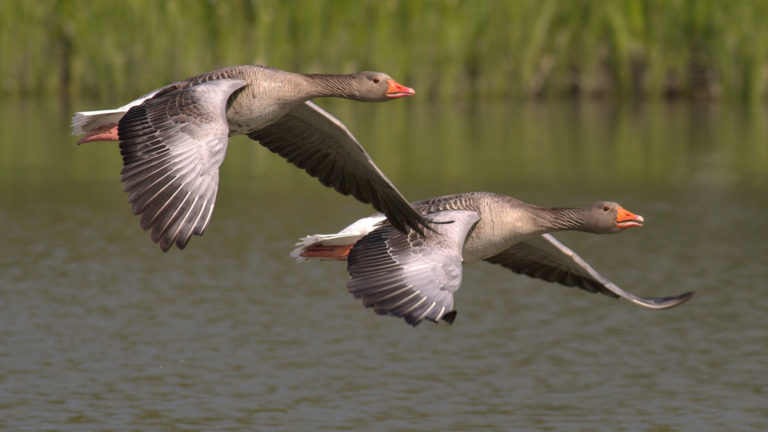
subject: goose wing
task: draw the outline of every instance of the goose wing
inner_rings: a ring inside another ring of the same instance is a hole
[[[516,244],[504,251],[485,260],[492,263],[499,264],[517,273],[522,274],[552,282],[556,282],[566,286],[575,286],[591,292],[599,292],[614,297],[621,297],[645,307],[655,309],[665,309],[681,304],[692,297],[693,292],[689,292],[676,296],[653,298],[641,298],[620,288],[596,271],[583,259],[549,234],[544,234],[530,240]]]
[[[479,218],[477,212],[462,210],[431,213],[429,219],[439,224],[434,226],[437,232],[427,231],[423,238],[411,230],[406,234],[388,224],[376,229],[358,241],[349,253],[347,269],[351,277],[346,287],[356,298],[360,298],[365,306],[374,308],[375,313],[402,317],[410,324],[415,326],[425,319],[436,322],[442,318],[451,323],[456,315],[453,309],[453,293],[460,287],[462,275],[462,250],[466,237]]]
[[[303,169],[322,183],[345,195],[352,195],[362,202],[371,203],[373,207],[385,214],[393,226],[402,231],[409,227],[422,234],[426,222],[421,214],[415,211],[393,184],[374,163],[371,158],[344,124],[330,114],[311,102],[304,102],[275,122],[248,135],[272,151],[279,154],[298,167]]]
[[[225,155],[229,131],[225,112],[227,101],[234,92],[246,85],[246,81],[235,79],[220,79],[162,92],[134,107],[123,116],[118,125],[123,166],[121,178],[135,214],[141,215],[141,228],[151,231],[151,237],[165,252],[174,244],[183,249],[193,234],[202,235],[212,213],[217,192],[219,177],[218,170]]]

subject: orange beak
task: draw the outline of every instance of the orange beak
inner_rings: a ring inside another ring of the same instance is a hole
[[[623,229],[638,226],[642,226],[644,222],[644,218],[642,216],[634,214],[620,206],[617,209],[616,227]]]
[[[397,83],[395,80],[389,79],[387,81],[388,85],[388,89],[384,94],[389,98],[397,98],[414,95],[415,94],[415,90]]]

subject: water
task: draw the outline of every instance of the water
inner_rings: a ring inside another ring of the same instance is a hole
[[[354,131],[386,173],[410,199],[476,190],[502,192],[541,205],[580,205],[600,199],[615,200],[646,218],[646,226],[609,237],[567,232],[557,236],[624,289],[646,297],[698,291],[692,301],[667,311],[645,310],[626,302],[533,280],[483,262],[466,267],[454,325],[425,323],[414,329],[397,319],[377,316],[344,291],[345,273],[342,263],[295,264],[288,255],[296,238],[309,233],[334,232],[372,210],[326,188],[246,138],[234,139],[224,165],[217,209],[205,236],[193,238],[186,250],[162,253],[139,228],[119,184],[120,155],[114,144],[76,146],[67,129],[70,110],[101,108],[83,103],[69,109],[38,101],[0,103],[0,339],[0,431],[278,430],[522,430],[647,431],[759,430],[768,429],[767,329],[768,183],[768,131],[764,110],[725,106],[654,105],[630,106],[558,103],[515,105],[502,103],[445,107],[399,101],[388,104],[326,103]]]

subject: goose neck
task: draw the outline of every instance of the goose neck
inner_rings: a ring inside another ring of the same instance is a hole
[[[311,97],[337,97],[351,99],[356,99],[357,95],[356,88],[351,75],[335,74],[306,74],[304,76],[309,84]]]
[[[573,207],[567,208],[539,208],[539,217],[537,218],[545,231],[561,231],[568,230],[585,231],[585,213],[583,208]]]

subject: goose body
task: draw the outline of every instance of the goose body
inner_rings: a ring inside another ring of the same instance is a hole
[[[629,300],[638,305],[654,309],[664,309],[686,302],[694,293],[662,298],[642,298],[623,290],[598,273],[583,259],[548,233],[556,231],[573,230],[603,234],[619,232],[627,228],[642,225],[644,219],[611,202],[598,202],[586,207],[562,208],[546,208],[525,203],[508,196],[482,192],[476,192],[439,197],[415,203],[414,207],[433,222],[432,229],[421,236],[412,231],[404,233],[393,228],[384,215],[380,214],[358,221],[336,235],[315,235],[302,238],[291,255],[299,261],[314,259],[346,260],[350,278],[346,286],[351,293],[377,312],[404,318],[409,324],[416,325],[425,319],[437,322],[442,319],[452,322],[455,317],[452,294],[461,286],[462,264],[483,261],[498,264],[520,274]]]
[[[310,101],[317,97],[336,97],[373,102],[381,102],[414,94],[413,90],[400,84],[382,72],[362,72],[346,75],[300,74],[262,66],[245,65],[218,69],[152,91],[117,109],[75,113],[72,123],[74,135],[86,134],[78,143],[97,141],[119,141],[123,160],[122,181],[135,214],[141,215],[141,228],[151,231],[151,237],[165,252],[174,244],[183,249],[193,234],[202,235],[211,216],[218,187],[218,169],[224,157],[229,136],[245,134],[320,180],[325,185],[372,205],[387,216],[392,224],[402,231],[408,227],[422,233],[426,222],[374,163],[349,130],[337,119]]]

